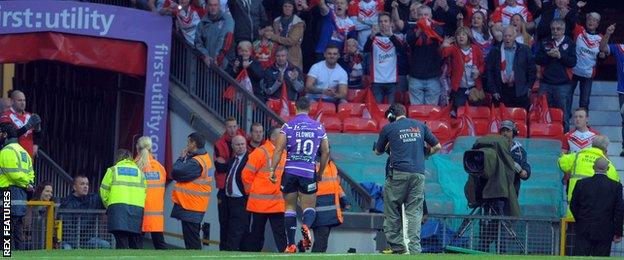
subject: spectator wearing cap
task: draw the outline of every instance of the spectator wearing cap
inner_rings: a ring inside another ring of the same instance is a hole
[[[573,251],[573,255],[582,256],[609,256],[611,252],[611,242],[620,243],[623,231],[624,211],[624,203],[622,197],[622,185],[618,182],[614,181],[607,177],[607,171],[612,166],[607,159],[601,157],[595,160],[593,167],[595,174],[591,177],[579,180],[573,192],[571,201],[570,208],[575,217],[575,229],[576,233]]]
[[[527,181],[531,174],[531,166],[528,164],[526,151],[521,144],[514,139],[518,134],[518,130],[516,124],[510,120],[506,120],[502,122],[499,130],[499,134],[507,139],[510,143],[511,150],[510,150],[512,158],[513,158],[516,171],[514,178],[514,185],[516,192],[519,198],[520,184],[521,186],[521,180]]]
[[[288,49],[288,54],[287,58],[288,62],[301,69],[303,65],[302,51],[301,46],[305,28],[306,26],[305,22],[298,16],[294,12],[295,4],[293,0],[285,0],[282,5],[282,14],[273,21],[273,32],[266,32],[264,36]]]
[[[533,56],[529,47],[515,41],[516,30],[511,26],[505,28],[503,34],[503,43],[499,46],[492,48],[486,59],[486,80],[489,91],[493,96],[495,101],[504,103],[507,107],[518,107],[529,108],[529,93],[536,79],[536,68]]]
[[[537,64],[542,66],[542,72],[538,74],[538,79],[541,79],[540,84],[540,93],[546,93],[548,97],[548,104],[554,107],[562,109],[564,114],[563,122],[564,124],[564,131],[568,132],[571,107],[567,105],[572,103],[567,100],[572,98],[572,94],[570,90],[572,87],[572,69],[577,63],[576,51],[574,42],[569,37],[564,34],[566,26],[565,22],[559,18],[551,22],[552,38],[542,39],[538,46],[538,51],[535,59]]]
[[[201,22],[197,25],[194,44],[196,49],[201,52],[203,61],[207,65],[215,64],[219,66],[223,67],[227,64],[222,63],[228,59],[224,59],[229,51],[232,45],[233,38],[234,22],[231,15],[223,11],[220,6],[219,0],[207,0],[207,14],[203,17]]]

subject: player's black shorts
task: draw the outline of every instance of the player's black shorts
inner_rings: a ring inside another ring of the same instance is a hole
[[[284,172],[281,182],[281,191],[284,193],[292,193],[299,192],[305,194],[312,194],[316,193],[317,189],[317,183],[315,178],[308,178],[300,176],[289,174],[286,172]]]

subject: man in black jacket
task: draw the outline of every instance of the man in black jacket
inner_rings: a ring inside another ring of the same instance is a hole
[[[275,53],[275,63],[270,67],[265,70],[264,75],[263,89],[267,97],[271,99],[280,99],[282,95],[282,84],[286,83],[287,99],[295,102],[299,95],[305,88],[302,70],[288,62],[287,58],[288,54],[288,49],[280,45]]]
[[[538,79],[541,79],[540,93],[546,93],[548,97],[548,102],[549,106],[562,109],[564,114],[564,132],[568,131],[571,107],[567,105],[572,103],[567,100],[572,98],[571,88],[572,69],[577,63],[575,43],[570,38],[564,35],[566,25],[564,21],[560,19],[554,19],[551,23],[552,38],[544,39],[539,42],[538,47],[538,52],[535,59],[536,63],[542,66],[542,76],[538,75]]]
[[[493,47],[487,57],[486,66],[486,73],[487,85],[495,100],[503,103],[508,107],[518,107],[529,108],[529,93],[536,79],[536,68],[533,56],[528,46],[515,42],[516,32],[515,27],[509,26],[504,29],[503,34],[503,42],[500,47]]]
[[[247,199],[244,189],[241,177],[241,172],[247,163],[248,157],[247,146],[245,137],[238,135],[232,139],[232,147],[234,155],[226,164],[216,164],[217,171],[223,171],[228,172],[226,179],[225,189],[226,201],[228,212],[228,222],[226,226],[228,236],[226,240],[219,243],[225,243],[225,251],[243,251],[245,247],[242,242],[249,228],[250,217],[250,213],[246,211]]]
[[[565,35],[572,38],[573,34],[574,27],[578,22],[578,8],[575,3],[571,4],[569,0],[551,0],[551,2],[545,2],[543,11],[541,15],[540,23],[538,24],[536,32],[537,40],[541,41],[552,37],[550,25],[552,21],[556,19],[560,19],[564,21],[566,26],[565,29]],[[537,18],[537,15],[533,16]]]
[[[248,41],[253,42],[259,39],[259,29],[271,24],[267,20],[265,9],[261,0],[228,0],[227,3],[235,24],[234,31],[234,40],[236,44],[242,41]]]
[[[606,175],[609,165],[609,161],[604,158],[598,158],[594,163],[594,167],[595,175],[578,181],[574,189],[571,200],[570,209],[575,217],[576,222],[575,227],[576,233],[575,246],[573,251],[574,255],[589,256],[609,256],[611,251],[611,242],[620,243],[623,231],[624,211],[624,204],[622,196],[622,184],[609,179]]]

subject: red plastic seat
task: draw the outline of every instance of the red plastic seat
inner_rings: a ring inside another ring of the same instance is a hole
[[[377,106],[378,108],[381,112],[381,114],[385,115],[385,112],[389,109],[391,105],[389,104],[379,104]]]
[[[507,107],[506,110],[507,110],[507,114],[503,114],[503,120],[512,120],[517,123],[521,122],[526,124],[527,116],[527,112],[524,108],[514,107]]]
[[[341,132],[343,127],[342,128],[342,123],[341,119],[335,116],[322,116],[320,120],[324,127],[327,132]]]
[[[425,121],[429,118],[436,118],[440,116],[440,113],[441,109],[439,106],[429,105],[410,105],[408,109],[408,117],[416,119],[423,121]]]
[[[363,102],[366,94],[366,90],[364,89],[349,89],[347,93],[346,99],[348,102],[355,103],[359,103]]]
[[[529,136],[532,138],[542,138],[560,140],[564,134],[563,130],[563,126],[559,123],[546,124],[542,123],[532,123],[530,127]]]
[[[563,112],[561,109],[555,108],[549,108],[549,110],[551,117],[553,123],[558,122],[558,123],[562,123],[563,121]],[[538,122],[539,120],[539,114],[534,111],[529,114],[529,120],[532,126],[533,121],[534,122]]]
[[[389,122],[386,118],[382,118],[377,122],[378,124],[378,130],[381,131],[385,125],[389,124]]]
[[[479,106],[469,106],[467,112],[466,110],[466,106],[463,106],[458,108],[457,113],[458,117],[466,113],[470,118],[474,120],[481,119],[488,119],[489,121],[490,115],[490,109],[489,107]]]
[[[473,121],[475,126],[475,133],[477,136],[481,136],[486,135],[490,133],[490,120],[488,119],[479,118],[475,119],[473,117]]]
[[[348,117],[343,122],[343,133],[377,133],[377,128],[378,130],[377,123],[372,119],[368,119],[353,117]]]
[[[516,126],[518,130],[518,136],[516,137],[527,138],[528,136],[528,132],[527,125],[524,123],[520,123],[516,122]]]
[[[426,124],[430,129],[432,133],[436,136],[440,143],[445,143],[449,141],[453,138],[453,136],[450,124],[448,122],[441,120],[430,120],[426,122]]]
[[[340,119],[344,120],[345,118],[352,117],[361,117],[362,115],[363,109],[365,108],[365,104],[361,103],[342,103],[338,105],[338,110],[337,115]]]
[[[319,108],[323,113],[323,115],[335,115],[336,113],[336,108],[335,104],[331,103],[323,102],[315,102],[311,104],[309,115],[312,116],[316,116],[319,111]]]

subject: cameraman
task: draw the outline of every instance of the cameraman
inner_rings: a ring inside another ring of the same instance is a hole
[[[531,168],[527,161],[527,154],[525,150],[520,143],[513,139],[518,135],[518,130],[515,123],[510,120],[506,120],[502,122],[499,130],[499,134],[507,139],[510,143],[511,151],[511,155],[515,163],[516,173],[514,179],[514,185],[518,198],[521,182],[521,180],[527,181],[531,174]]]
[[[387,176],[384,191],[384,231],[391,250],[385,251],[383,253],[404,254],[408,249],[410,254],[417,254],[421,252],[420,240],[421,224],[423,213],[423,208],[425,177],[425,157],[433,154],[440,150],[441,146],[436,138],[425,124],[416,120],[406,118],[406,107],[400,104],[394,104],[389,108],[388,118],[396,117],[395,121],[387,125],[381,130],[378,140],[375,144],[374,151],[377,155],[382,155],[386,150],[391,149],[389,174]],[[408,236],[410,241],[407,250],[403,242],[402,225],[400,208],[403,203],[405,207],[405,215],[408,220]],[[426,148],[425,144],[429,144],[430,148]]]

